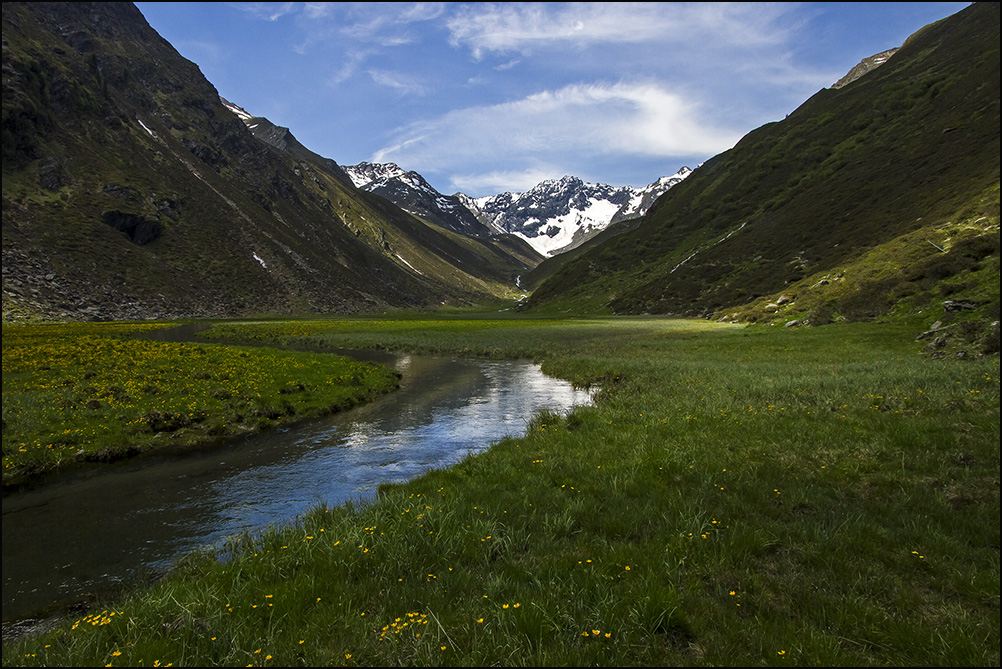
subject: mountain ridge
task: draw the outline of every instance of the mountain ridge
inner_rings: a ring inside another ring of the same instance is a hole
[[[300,143],[289,128],[275,125],[271,121],[264,117],[253,116],[242,108],[220,96],[220,102],[240,119],[255,137],[280,150],[291,154],[302,159],[309,160],[321,166],[334,176],[345,183],[351,183],[350,177],[338,163],[332,159],[321,156],[312,151]]]
[[[644,313],[818,325],[840,320],[870,320],[894,313],[911,315],[930,322],[946,316],[940,295],[969,295],[987,321],[998,318],[999,78],[999,4],[977,3],[919,31],[878,68],[839,88],[822,89],[781,121],[767,124],[747,134],[731,149],[708,160],[687,180],[667,193],[633,230],[614,237],[567,262],[540,285],[525,307],[531,311],[549,310],[633,314]],[[879,270],[867,266],[881,249]]]
[[[432,227],[381,198],[355,188],[333,161],[319,157],[276,126],[271,138],[257,136],[222,103],[215,88],[148,25],[138,9],[127,3],[5,3],[3,15],[3,308],[5,321],[27,318],[90,319],[213,317],[273,313],[363,313],[390,308],[430,308],[448,304],[461,306],[515,294],[515,279],[537,260],[528,249],[484,243]]]
[[[673,175],[661,177],[645,188],[588,183],[577,177],[569,176],[541,182],[523,193],[506,192],[491,196],[474,198],[462,193],[446,196],[437,191],[418,172],[405,170],[394,163],[377,164],[365,162],[343,167],[357,187],[380,195],[416,215],[453,230],[477,236],[512,234],[524,240],[543,256],[551,256],[573,249],[610,225],[642,216],[658,197],[688,176],[693,171],[685,166]]]

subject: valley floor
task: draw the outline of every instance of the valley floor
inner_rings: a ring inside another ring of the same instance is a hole
[[[231,543],[228,561],[198,554],[181,562],[170,576],[46,635],[4,645],[3,665],[538,665],[996,665],[999,661],[999,358],[929,359],[907,326],[861,324],[789,329],[658,319],[544,320],[455,318],[220,323],[211,331],[222,341],[314,344],[541,360],[545,371],[594,390],[595,403],[564,416],[546,413],[527,419],[526,431],[452,467],[382,491],[378,501],[365,507],[317,508],[295,525]]]

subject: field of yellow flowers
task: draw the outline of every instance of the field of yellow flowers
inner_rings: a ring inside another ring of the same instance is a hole
[[[212,554],[192,555],[160,583],[69,620],[53,633],[4,645],[4,665],[211,666],[321,666],[462,665],[999,666],[999,358],[925,358],[907,326],[858,324],[790,330],[651,319],[575,321],[414,320],[399,323],[357,319],[327,322],[226,325],[218,331],[235,340],[304,338],[412,350],[452,350],[537,357],[551,373],[593,388],[596,401],[565,416],[544,412],[528,421],[525,434],[506,438],[454,466],[381,491],[378,501],[359,507],[317,508],[293,525],[255,537],[233,538],[222,561]]]
[[[159,447],[188,448],[279,424],[341,410],[396,387],[398,378],[390,371],[339,356],[298,353],[260,348],[158,342],[134,336],[159,325],[120,323],[4,326],[2,335],[3,357],[3,483],[8,484],[73,465],[114,460]]]

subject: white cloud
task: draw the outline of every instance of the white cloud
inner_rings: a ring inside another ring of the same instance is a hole
[[[404,94],[422,95],[427,92],[425,87],[403,75],[382,70],[370,69],[368,73],[374,82],[380,85],[391,88],[399,93]]]
[[[400,75],[392,76],[383,70],[364,68],[365,64],[374,58],[390,53],[397,47],[412,45],[422,38],[415,26],[435,20],[444,12],[444,4],[438,3],[307,3],[298,22],[303,38],[292,48],[299,54],[328,52],[335,59],[340,56],[340,62],[326,81],[330,85],[335,86],[350,79],[360,72],[366,72],[378,83],[411,93],[425,93],[424,87],[400,80]]]
[[[327,83],[333,87],[351,78],[359,69],[362,63],[372,55],[373,51],[368,49],[354,50],[346,52],[340,65],[327,78]]]
[[[395,162],[411,169],[461,172],[468,165],[483,163],[485,156],[496,162],[514,161],[524,165],[559,155],[591,156],[600,155],[669,157],[714,154],[731,147],[741,137],[738,132],[715,128],[701,122],[696,105],[654,84],[573,84],[553,91],[544,91],[513,102],[451,111],[438,118],[405,126],[395,133],[394,143],[377,151],[371,159],[375,162]]]
[[[303,10],[303,16],[309,20],[301,24],[304,31],[326,38],[334,32],[350,40],[388,46],[411,43],[414,38],[405,29],[408,25],[435,20],[444,12],[443,3],[307,3]]]
[[[286,15],[294,12],[295,8],[295,3],[291,2],[278,3],[270,2],[241,2],[234,5],[239,9],[259,19],[273,22]]]
[[[488,52],[529,51],[537,47],[618,43],[660,42],[664,44],[697,43],[709,37],[712,41],[745,46],[772,44],[784,41],[786,30],[777,24],[777,19],[791,8],[784,3],[617,3],[524,3],[480,4],[463,6],[447,21],[451,43],[456,46],[467,46],[478,59]]]
[[[418,2],[411,5],[399,13],[399,20],[402,22],[412,22],[432,20],[439,17],[444,11],[445,7],[445,3],[428,3]]]
[[[303,12],[306,17],[311,20],[315,20],[322,19],[328,16],[334,11],[335,7],[334,3],[324,2],[305,2]]]

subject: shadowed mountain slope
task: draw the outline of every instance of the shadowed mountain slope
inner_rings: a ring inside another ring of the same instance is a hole
[[[460,305],[509,293],[527,264],[513,254],[435,228],[383,200],[355,188],[337,164],[304,148],[286,131],[285,146],[275,148],[279,137],[258,138],[222,103],[215,88],[150,27],[135,6],[125,3],[5,3],[3,16],[3,262],[5,319],[18,317],[119,318],[240,315],[258,313],[355,313],[390,307]]]

